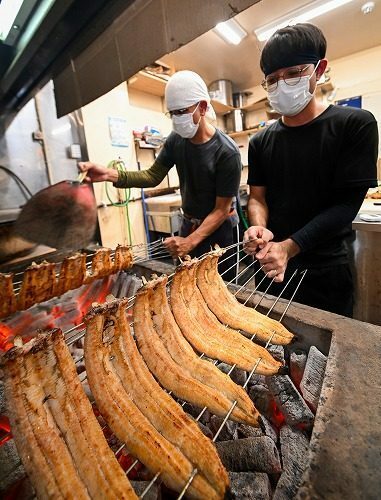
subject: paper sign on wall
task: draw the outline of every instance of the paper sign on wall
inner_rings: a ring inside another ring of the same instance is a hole
[[[110,138],[112,146],[125,147],[129,147],[129,131],[127,125],[127,120],[123,118],[117,117],[108,117],[109,126],[109,130]]]

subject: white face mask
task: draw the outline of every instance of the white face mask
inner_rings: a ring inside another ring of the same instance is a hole
[[[310,79],[315,72],[319,64],[320,60],[311,75],[301,77],[299,82],[295,85],[287,85],[283,79],[280,79],[275,90],[268,93],[269,102],[274,110],[280,114],[286,116],[294,116],[301,112],[306,107],[313,97],[313,93],[310,93],[309,88]]]
[[[199,127],[200,119],[196,125],[193,120],[193,116],[199,105],[198,103],[197,106],[193,113],[188,113],[181,115],[173,115],[172,120],[173,130],[182,137],[190,139],[194,137]]]

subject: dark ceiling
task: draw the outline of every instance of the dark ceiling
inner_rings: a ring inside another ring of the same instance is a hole
[[[37,90],[69,64],[72,55],[79,54],[135,0],[56,0],[44,18],[27,45],[19,56],[14,47],[0,42],[0,56],[2,63],[0,67],[0,123],[3,130],[16,114]]]

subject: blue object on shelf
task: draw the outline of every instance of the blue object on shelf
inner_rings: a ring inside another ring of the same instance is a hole
[[[336,104],[339,105],[346,107],[346,106],[358,108],[362,108],[362,96],[355,96],[357,97],[353,97],[336,101]]]

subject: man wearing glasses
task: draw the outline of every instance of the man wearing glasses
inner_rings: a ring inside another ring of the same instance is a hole
[[[181,257],[187,254],[198,256],[210,250],[211,246],[218,243],[222,248],[233,244],[233,228],[239,223],[235,210],[235,199],[239,189],[241,170],[241,157],[237,146],[232,139],[213,126],[211,122],[215,117],[206,85],[199,75],[191,71],[179,71],[172,76],[167,85],[165,94],[168,113],[172,120],[173,131],[168,137],[154,164],[148,170],[137,172],[120,172],[89,162],[79,163],[80,170],[87,171],[87,181],[112,181],[117,188],[132,187],[154,187],[162,181],[175,164],[179,175],[180,189],[182,198],[183,220],[179,235],[165,239],[164,244],[172,255]],[[228,258],[221,267],[228,268],[232,263]]]
[[[315,97],[317,83],[327,67],[325,37],[318,27],[308,24],[298,24],[277,31],[264,46],[260,62],[265,78],[262,84],[266,91],[271,106],[282,118],[251,138],[249,148],[249,175],[250,195],[248,207],[251,226],[244,235],[246,252],[255,256],[264,273],[274,281],[268,293],[278,294],[295,270],[308,270],[295,298],[297,302],[351,317],[353,310],[353,284],[348,253],[348,240],[351,235],[351,223],[358,212],[368,188],[377,185],[376,165],[378,146],[377,124],[372,114],[364,110],[324,104]],[[281,296],[288,297],[296,287],[290,285],[289,289]]]

